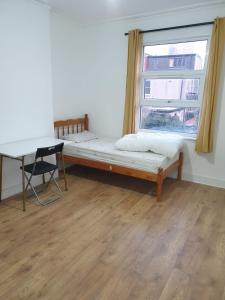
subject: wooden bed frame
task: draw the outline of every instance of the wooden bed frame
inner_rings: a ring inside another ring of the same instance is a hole
[[[72,164],[76,164],[90,167],[116,173],[130,176],[151,181],[152,182],[156,182],[157,185],[156,192],[157,201],[160,201],[162,191],[162,187],[164,179],[172,172],[177,170],[177,180],[181,180],[182,174],[183,156],[183,152],[180,152],[178,160],[173,163],[166,169],[158,168],[158,173],[153,173],[141,170],[103,162],[98,161],[89,159],[80,158],[72,156],[64,155],[65,162]],[[54,122],[54,127],[58,138],[65,134],[81,132],[88,129],[89,125],[88,116],[86,113],[84,117],[85,118],[63,120]]]

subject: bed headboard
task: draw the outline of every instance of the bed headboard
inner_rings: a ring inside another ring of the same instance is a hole
[[[74,133],[78,133],[88,129],[88,114],[86,114],[85,113],[84,118],[72,119],[63,120],[55,121],[54,123],[54,127],[57,138],[59,138],[66,134]]]

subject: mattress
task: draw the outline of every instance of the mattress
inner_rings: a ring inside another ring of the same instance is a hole
[[[134,152],[117,150],[114,146],[117,139],[107,138],[100,138],[86,142],[76,143],[72,142],[64,146],[64,155],[72,156],[82,158],[108,163],[140,170],[147,171],[153,173],[158,173],[158,168],[166,169],[170,165],[178,159],[178,153],[172,160],[164,156],[150,152]]]

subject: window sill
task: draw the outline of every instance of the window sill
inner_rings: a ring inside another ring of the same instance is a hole
[[[197,135],[193,134],[187,134],[183,133],[171,132],[159,131],[153,130],[143,129],[139,129],[138,132],[143,132],[158,133],[167,135],[168,134],[173,134],[181,137],[185,139],[185,140],[196,141],[197,137]]]

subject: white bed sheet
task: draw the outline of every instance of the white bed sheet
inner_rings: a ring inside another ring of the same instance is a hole
[[[164,156],[150,152],[132,152],[117,150],[114,145],[117,139],[107,138],[98,138],[90,141],[78,143],[74,143],[74,142],[64,146],[64,154],[71,156],[99,161],[132,168],[146,171],[154,173],[158,173],[158,167],[165,169],[174,162],[178,159],[178,153],[172,160]]]

